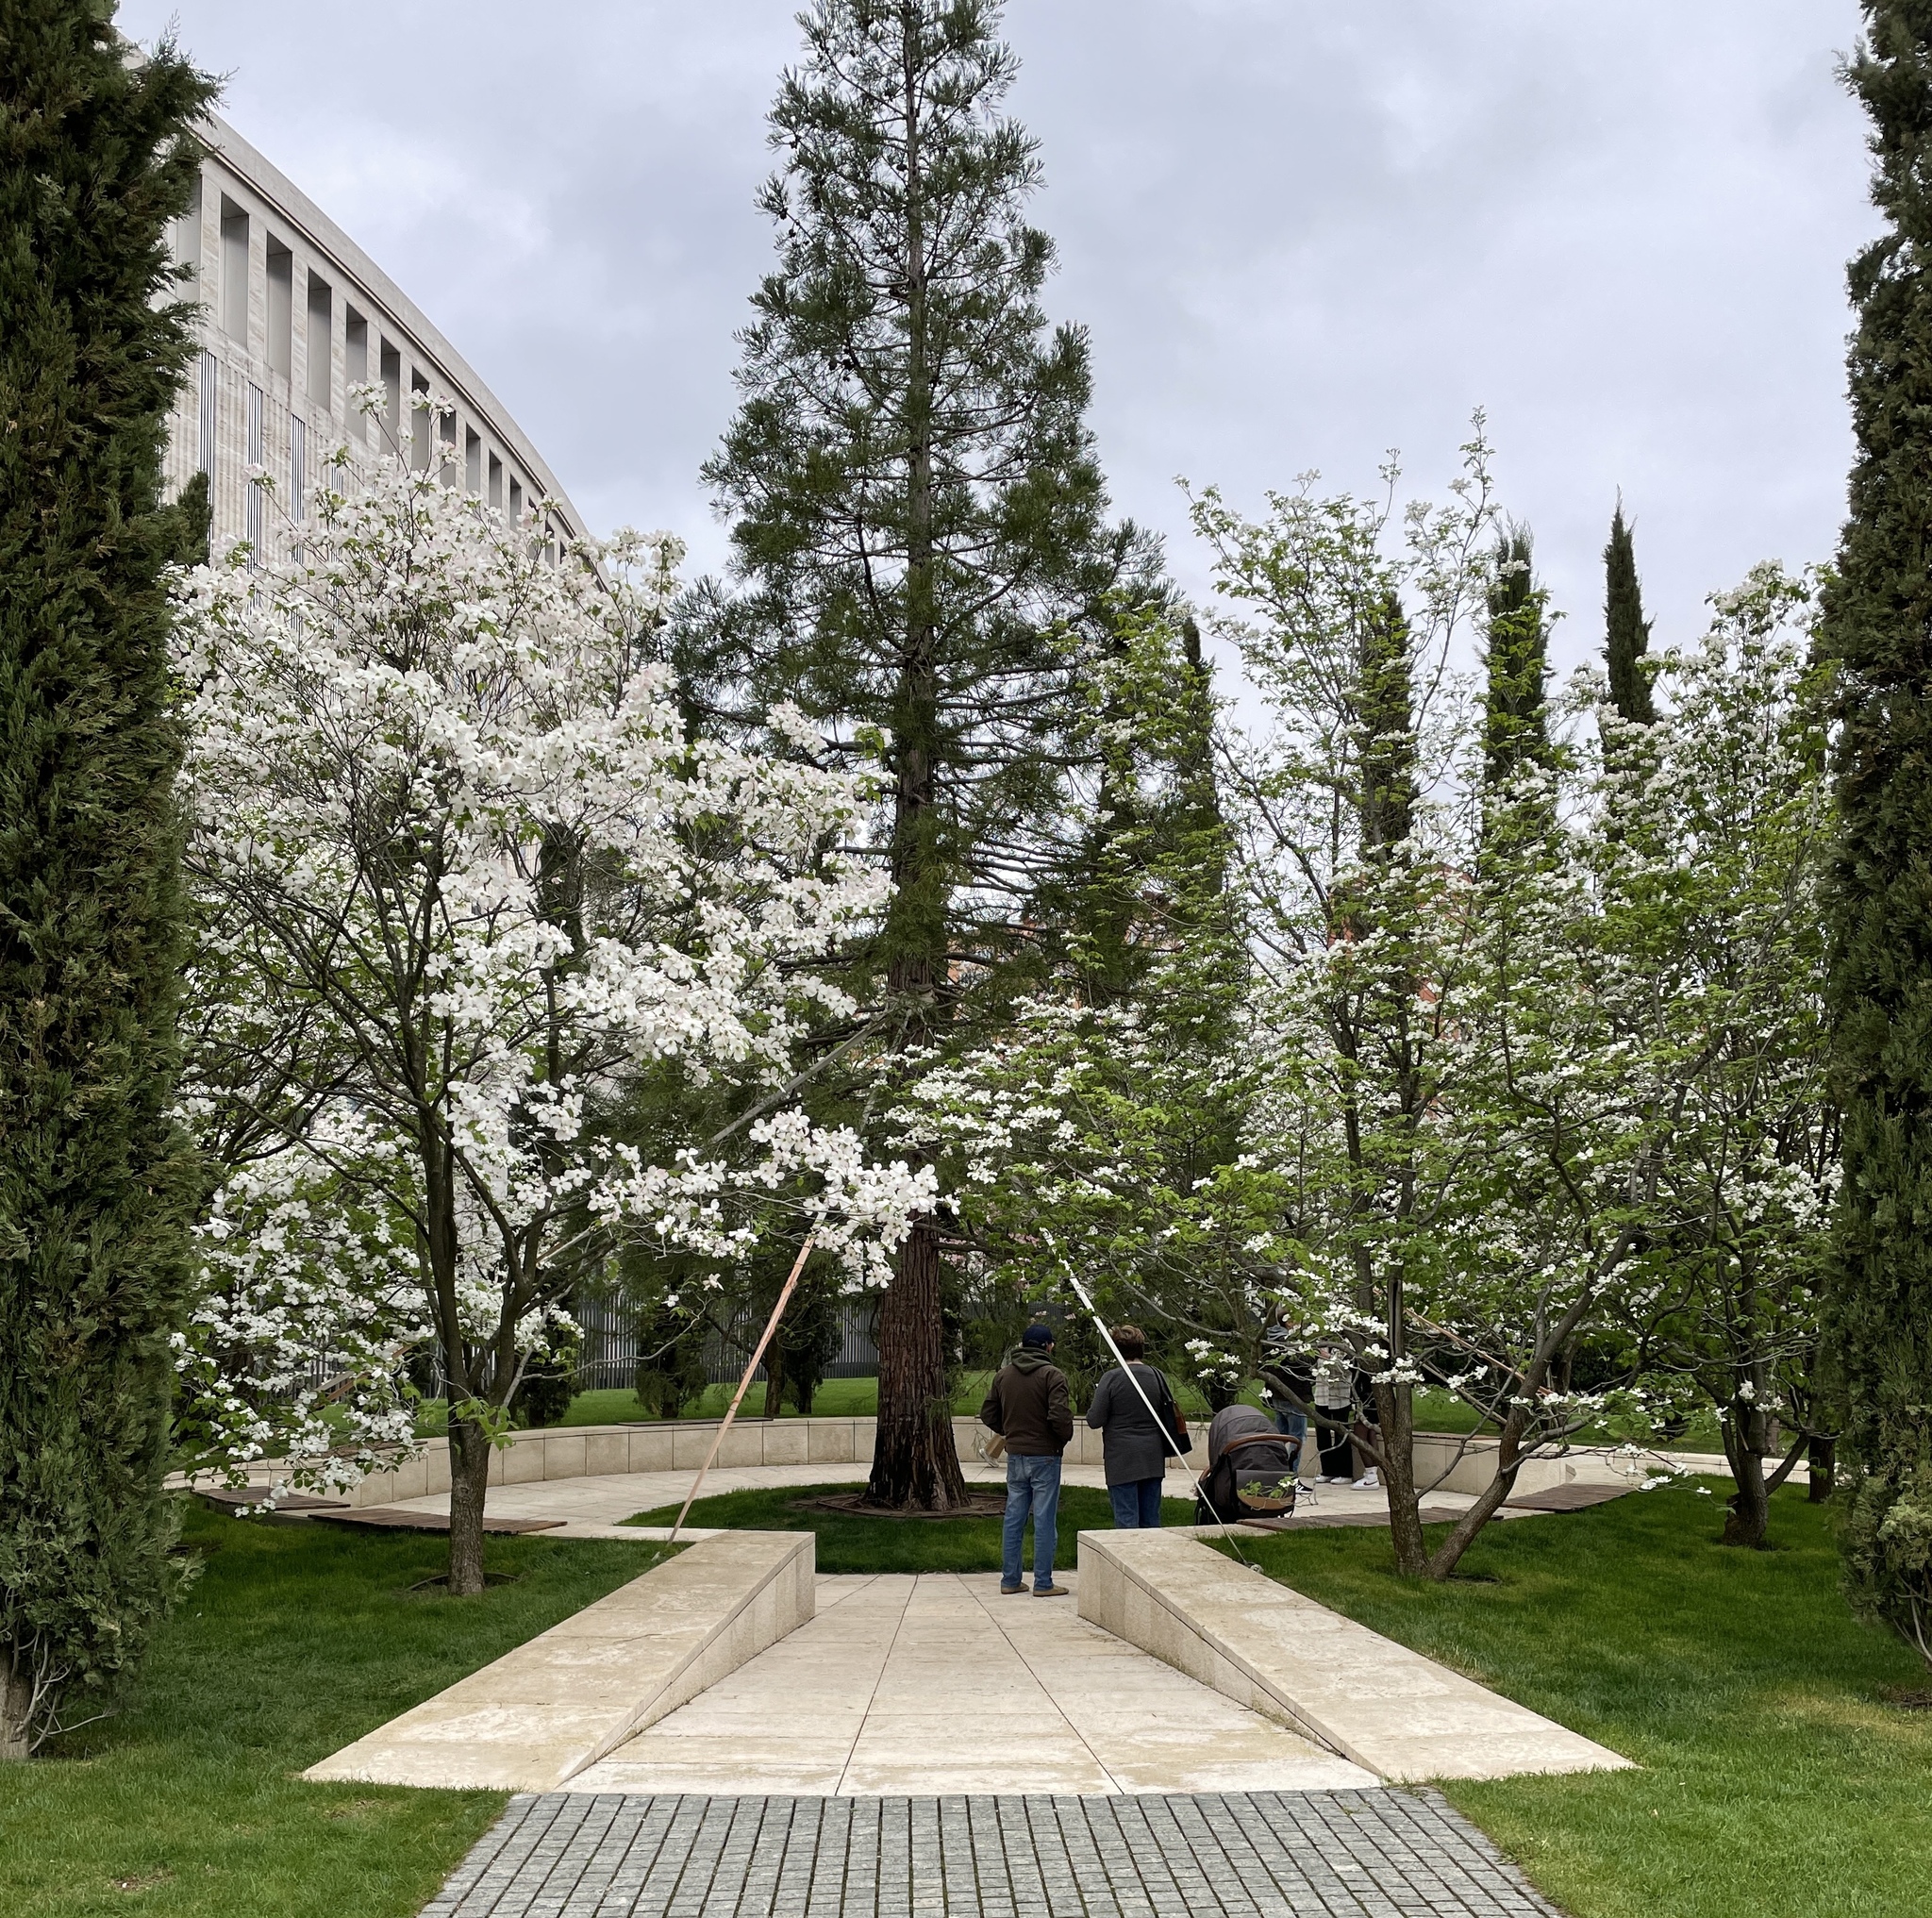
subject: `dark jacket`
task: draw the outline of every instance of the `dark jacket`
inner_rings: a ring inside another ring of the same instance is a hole
[[[1073,1417],[1066,1376],[1041,1351],[1022,1348],[996,1375],[980,1409],[980,1421],[1005,1437],[1008,1453],[1020,1456],[1058,1455],[1063,1451],[1073,1436]]]
[[[1106,1481],[1109,1487],[1163,1476],[1166,1458],[1174,1453],[1172,1436],[1165,1439],[1146,1405],[1124,1371],[1117,1367],[1105,1374],[1096,1387],[1086,1419],[1089,1426],[1102,1431]],[[1172,1393],[1167,1380],[1156,1367],[1135,1360],[1133,1368],[1147,1397],[1163,1418],[1171,1420]]]

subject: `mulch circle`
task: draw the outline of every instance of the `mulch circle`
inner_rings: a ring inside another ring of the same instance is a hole
[[[1879,1696],[1883,1702],[1896,1709],[1914,1711],[1932,1710],[1932,1690],[1918,1690],[1888,1686],[1879,1687]]]
[[[411,1593],[448,1588],[448,1579],[446,1574],[417,1581],[405,1589]],[[520,1581],[522,1575],[494,1572],[485,1572],[484,1576],[486,1587],[493,1587]]]
[[[872,1507],[866,1504],[863,1492],[828,1497],[790,1501],[787,1509],[803,1511],[822,1511],[843,1516],[855,1516],[887,1520],[941,1521],[964,1518],[977,1518],[1004,1514],[1006,1503],[1004,1497],[969,1496],[966,1506],[948,1511],[909,1510]]]

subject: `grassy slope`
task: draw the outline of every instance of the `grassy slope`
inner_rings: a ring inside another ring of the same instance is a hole
[[[977,1572],[1000,1570],[1002,1521],[998,1515],[939,1521],[874,1519],[794,1509],[795,1500],[861,1488],[850,1484],[738,1492],[701,1500],[692,1508],[689,1524],[770,1530],[812,1530],[817,1534],[816,1565],[821,1573],[891,1572]],[[1063,1569],[1074,1565],[1076,1530],[1111,1526],[1111,1509],[1105,1492],[1069,1486],[1062,1491],[1058,1511],[1057,1563]],[[1163,1500],[1163,1513],[1169,1524],[1191,1523],[1192,1501]],[[637,1514],[629,1523],[657,1526],[674,1523],[677,1508]],[[1024,1564],[1030,1580],[1033,1544],[1030,1526],[1026,1535]]]
[[[416,1911],[504,1803],[503,1794],[301,1784],[291,1775],[641,1572],[660,1554],[617,1543],[491,1539],[488,1566],[518,1576],[472,1602],[407,1592],[409,1584],[441,1571],[441,1543],[422,1535],[358,1535],[327,1527],[267,1526],[194,1512],[187,1540],[208,1554],[205,1574],[160,1638],[127,1715],[75,1733],[57,1756],[0,1771],[0,1910],[10,1918],[76,1918],[94,1913],[193,1914],[193,1918],[385,1918]]]
[[[1449,1785],[1448,1795],[1523,1862],[1542,1890],[1578,1918],[1885,1918],[1932,1909],[1932,1711],[1907,1712],[1882,1702],[1881,1688],[1924,1686],[1924,1671],[1899,1643],[1853,1621],[1838,1593],[1838,1566],[1824,1510],[1787,1489],[1774,1502],[1775,1550],[1748,1555],[1718,1546],[1720,1499],[1672,1489],[1626,1498],[1591,1512],[1492,1527],[1463,1562],[1471,1577],[1444,1588],[1406,1585],[1392,1577],[1386,1532],[1314,1531],[1242,1546],[1247,1555],[1298,1589],[1639,1760],[1641,1772]]]

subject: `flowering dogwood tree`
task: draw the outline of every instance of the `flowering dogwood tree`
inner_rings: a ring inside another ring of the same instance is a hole
[[[1713,622],[1698,644],[1665,652],[1655,664],[1656,724],[1619,722],[1600,681],[1584,687],[1605,742],[1593,781],[1591,855],[1603,905],[1601,947],[1640,988],[1616,995],[1623,1034],[1674,1091],[1669,1134],[1643,1211],[1643,1279],[1626,1305],[1641,1365],[1660,1395],[1676,1383],[1717,1414],[1736,1484],[1725,1542],[1757,1546],[1766,1538],[1769,1494],[1808,1442],[1829,1443],[1817,1383],[1823,1270],[1838,1169],[1836,1117],[1827,1084],[1821,885],[1832,830],[1824,770],[1829,672],[1812,655],[1813,599],[1807,583],[1764,565],[1735,591],[1713,596]],[[1766,1460],[1782,1426],[1789,1454],[1767,1481]]]
[[[450,1397],[451,1590],[476,1592],[489,1450],[570,1292],[627,1235],[725,1263],[747,1253],[773,1207],[861,1271],[877,1267],[933,1192],[932,1176],[867,1162],[853,1134],[813,1127],[785,1098],[794,1041],[814,1018],[853,1009],[815,966],[841,929],[881,908],[882,885],[842,848],[862,791],[798,752],[782,763],[686,737],[649,647],[675,555],[632,542],[601,575],[591,554],[553,562],[528,526],[508,525],[431,473],[352,474],[339,454],[287,554],[195,575],[178,671],[186,688],[188,853],[207,929],[194,991],[208,1004],[192,1099],[228,1175],[202,1232],[209,1291],[184,1356],[208,1434],[243,1454],[280,1443],[313,1455],[329,1431],[365,1440],[399,1436],[405,1421],[388,1381],[405,1346],[432,1335]],[[724,1152],[695,1134],[653,1154],[611,1135],[606,1121],[643,1076],[694,1088],[737,1074],[770,1089],[770,1108]],[[299,1365],[326,1352],[330,1404],[289,1393]],[[803,724],[780,711],[773,723],[808,746]]]

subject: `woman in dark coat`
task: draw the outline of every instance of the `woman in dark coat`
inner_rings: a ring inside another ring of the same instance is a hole
[[[1160,1502],[1166,1461],[1176,1450],[1168,1434],[1178,1434],[1178,1418],[1170,1383],[1158,1368],[1143,1362],[1144,1336],[1135,1326],[1114,1327],[1113,1341],[1131,1367],[1141,1391],[1119,1366],[1104,1375],[1095,1388],[1087,1416],[1089,1426],[1102,1432],[1106,1478],[1117,1528],[1152,1528],[1160,1526]],[[1149,1401],[1161,1422],[1149,1413]]]

